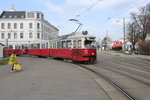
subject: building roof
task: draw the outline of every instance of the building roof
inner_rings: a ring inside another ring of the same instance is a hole
[[[0,14],[0,18],[5,19],[19,18],[25,18],[25,11],[3,11],[1,15]]]

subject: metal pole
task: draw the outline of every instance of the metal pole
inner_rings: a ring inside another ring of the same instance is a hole
[[[68,20],[73,21],[77,23],[78,25],[79,23],[79,25],[75,31],[74,34],[79,30],[80,27],[81,29],[82,25],[77,19],[70,19]]]
[[[8,49],[8,39],[6,39],[6,49]]]
[[[82,25],[81,22],[75,31],[75,34],[78,30]]]
[[[124,41],[124,46],[123,50],[125,51],[126,50],[126,46],[125,45],[126,45],[125,40],[125,18],[123,18],[123,31]]]
[[[106,44],[107,50],[108,52],[108,30],[106,30],[106,39],[107,37],[106,42],[107,46]]]

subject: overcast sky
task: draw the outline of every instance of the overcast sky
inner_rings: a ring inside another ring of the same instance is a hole
[[[0,13],[5,10],[6,11],[10,10],[12,3],[14,6],[16,11],[39,11],[43,13],[46,20],[48,20],[52,25],[56,26],[59,30],[59,35],[69,34],[70,33],[74,31],[75,31],[78,26],[78,24],[72,21],[69,21],[69,19],[76,19],[80,21],[83,25],[80,31],[87,30],[88,30],[89,34],[94,34],[97,38],[97,40],[102,39],[106,36],[106,32],[108,29],[108,34],[112,39],[113,40],[118,40],[118,39],[123,37],[123,23],[122,19],[125,18],[126,20],[126,24],[129,20],[131,11],[132,12],[138,12],[138,9],[143,6],[150,2],[149,0],[0,0]]]

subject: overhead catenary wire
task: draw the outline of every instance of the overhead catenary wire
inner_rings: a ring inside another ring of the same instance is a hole
[[[98,1],[88,8],[79,14],[75,16],[78,17],[79,17],[90,10],[91,9],[97,5],[102,1],[104,0],[98,0]]]
[[[92,27],[88,28],[87,30],[88,30],[92,29],[99,24],[102,24],[108,21],[109,20],[110,20],[126,12],[138,6],[139,8],[139,4],[140,5],[146,2],[147,1],[149,0],[143,0],[140,2],[133,5],[135,6],[130,7],[130,8],[120,12],[119,13],[107,18],[104,20],[98,23]]]
[[[133,6],[128,9],[118,13],[119,14],[117,14],[113,16],[109,17],[109,19],[111,19],[124,13],[127,12],[132,9],[136,7],[138,6],[136,5],[140,6],[137,4],[141,4],[140,5],[146,2],[147,1],[149,0],[144,0],[138,3],[134,6]]]
[[[100,1],[102,1],[102,0],[98,0],[98,1],[88,8],[82,12],[80,14],[76,15],[74,19],[81,16],[82,15],[94,7],[99,4]],[[66,22],[65,20],[63,24],[58,26],[59,27],[60,27],[65,24],[65,23],[69,21],[70,20],[66,20]]]
[[[147,1],[149,0],[141,0],[143,1],[139,0],[142,2],[136,2],[136,4],[135,4],[131,7],[116,14],[110,17],[105,19],[102,21],[91,27],[86,29],[86,30],[90,30],[94,28],[96,27],[94,26],[99,26],[97,25],[102,24],[110,20],[111,20],[116,17],[127,12],[128,11],[138,6],[139,8],[139,4],[140,5],[146,2]],[[99,1],[95,3],[91,6],[79,14],[74,17],[74,18],[78,18],[87,12],[100,3],[100,1],[101,1],[103,0],[99,0]],[[68,22],[70,21],[66,20],[62,25],[59,25],[60,27],[67,23]]]

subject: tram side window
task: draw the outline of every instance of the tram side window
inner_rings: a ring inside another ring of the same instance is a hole
[[[65,41],[61,41],[60,44],[60,48],[65,48],[65,44],[64,46]]]
[[[62,48],[62,41],[60,41],[59,44],[59,48]]]
[[[73,39],[73,48],[77,48],[76,44],[77,44],[75,39],[74,41]]]
[[[56,43],[54,43],[54,48],[56,48]]]
[[[42,44],[42,49],[45,49],[45,44]],[[33,48],[34,48],[34,47],[33,46]]]
[[[60,44],[61,43],[57,42],[57,48],[60,48]]]
[[[53,48],[56,48],[56,43],[53,42]]]
[[[48,43],[46,43],[46,49],[48,49]]]
[[[62,41],[62,48],[66,48],[65,43],[66,45],[65,41]]]
[[[57,41],[57,48],[62,48],[62,44],[60,40],[58,43]]]
[[[9,45],[9,49],[13,49],[13,46],[11,45]]]
[[[40,49],[40,44],[37,44],[37,48]]]
[[[50,44],[50,48],[52,48],[52,42],[50,42],[49,46]]]
[[[78,48],[81,48],[82,47],[81,42],[81,40],[78,40]]]
[[[71,40],[67,40],[66,43],[66,48],[71,48],[72,45]]]

